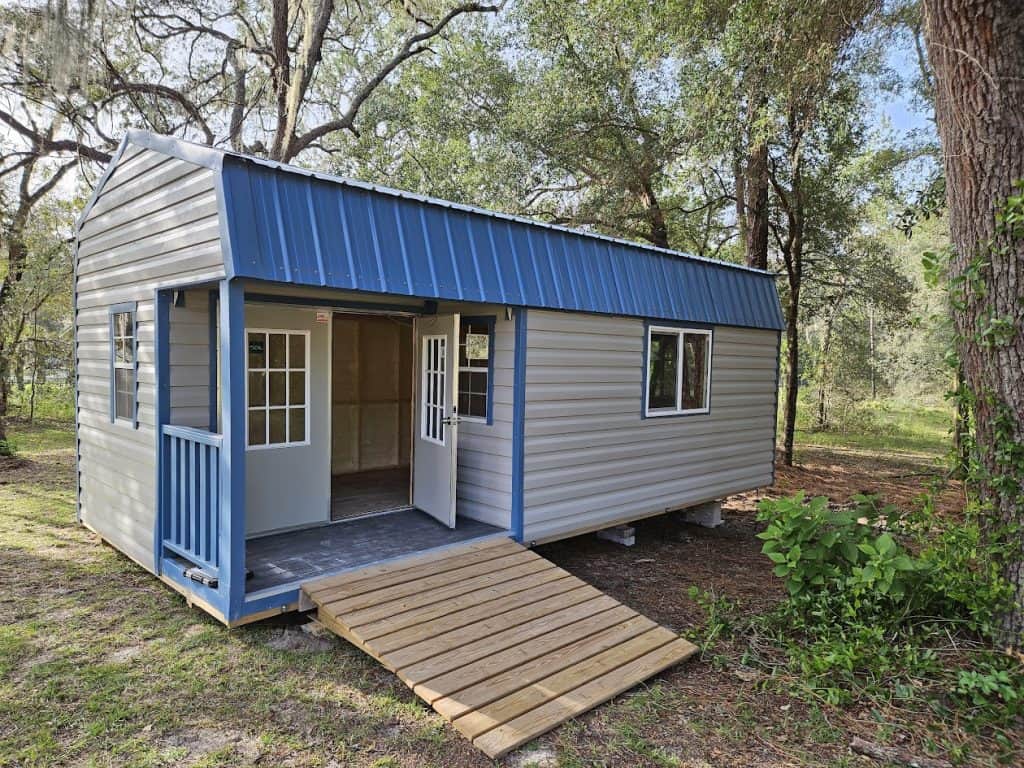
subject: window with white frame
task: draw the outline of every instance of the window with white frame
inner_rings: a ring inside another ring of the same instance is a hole
[[[136,347],[135,310],[115,308],[111,313],[112,396],[111,401],[111,419],[135,422],[136,406]]]
[[[490,383],[493,354],[492,345],[494,318],[479,318],[465,317],[460,320],[459,343],[459,404],[458,411],[460,418],[482,421],[488,420],[490,389]]]
[[[646,401],[645,412],[647,416],[660,416],[707,413],[709,409],[710,365],[712,334],[711,330],[652,326],[648,330],[647,340]]]
[[[257,448],[308,444],[309,426],[309,331],[247,329],[247,446]]]

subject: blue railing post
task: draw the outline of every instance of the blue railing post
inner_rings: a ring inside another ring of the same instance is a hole
[[[239,280],[221,280],[219,287],[219,333],[221,353],[221,412],[223,442],[220,454],[221,484],[221,529],[218,545],[219,549],[220,575],[218,590],[225,600],[225,617],[230,622],[240,617],[243,609],[245,586],[245,364],[244,290]]]

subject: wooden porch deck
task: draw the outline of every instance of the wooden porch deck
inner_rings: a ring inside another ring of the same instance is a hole
[[[489,539],[351,572],[305,584],[302,591],[318,608],[318,620],[390,669],[488,756],[495,759],[562,723],[606,701],[695,653],[695,646],[513,541]]]

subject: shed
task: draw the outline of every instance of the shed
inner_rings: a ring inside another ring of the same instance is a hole
[[[120,551],[231,626],[300,607],[303,583],[425,552],[510,538],[526,547],[700,504],[772,483],[781,313],[773,277],[764,272],[356,182],[139,131],[130,131],[78,223],[74,277],[79,520]]]

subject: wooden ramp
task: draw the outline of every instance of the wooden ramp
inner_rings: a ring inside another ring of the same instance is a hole
[[[365,568],[305,584],[302,591],[318,608],[318,620],[390,669],[486,754],[494,759],[692,655],[698,649],[692,644],[509,539],[488,539]]]

